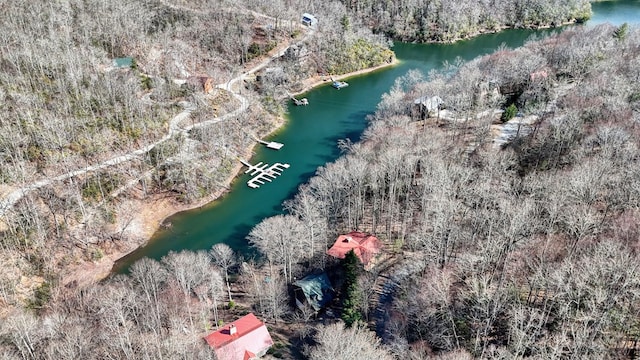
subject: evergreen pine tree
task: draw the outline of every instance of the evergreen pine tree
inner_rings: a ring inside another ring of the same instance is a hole
[[[359,310],[361,301],[359,294],[360,294],[358,286],[358,274],[360,270],[359,261],[353,250],[349,251],[342,262],[345,276],[345,280],[343,286],[343,304],[342,319],[347,327],[351,327],[355,322],[362,320],[362,315]]]

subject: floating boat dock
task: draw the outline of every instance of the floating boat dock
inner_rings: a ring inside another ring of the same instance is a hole
[[[266,146],[271,149],[277,150],[281,149],[284,145],[284,144],[277,142],[268,142],[260,139],[253,135],[250,136],[256,141]]]
[[[272,182],[272,180],[281,175],[283,170],[290,167],[290,164],[276,163],[272,164],[274,165],[264,164],[262,161],[255,165],[253,165],[246,161],[240,159],[242,164],[249,168],[243,173],[252,175],[252,177],[247,183],[248,186],[252,188],[258,188],[267,182]]]
[[[267,146],[268,148],[272,149],[277,150],[281,149],[284,145],[284,144],[276,142],[267,142],[262,140],[258,140],[258,142]]]

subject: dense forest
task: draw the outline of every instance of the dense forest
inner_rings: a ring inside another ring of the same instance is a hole
[[[76,293],[52,288],[52,299],[44,305],[37,297],[30,305],[39,313],[17,312],[5,319],[2,329],[4,357],[41,358],[211,358],[199,335],[221,319],[230,319],[247,310],[236,307],[237,296],[276,328],[278,323],[299,324],[291,338],[277,337],[277,357],[289,343],[311,359],[346,358],[353,347],[338,346],[344,338],[363,352],[383,358],[573,358],[622,358],[630,354],[638,337],[639,298],[637,209],[640,204],[637,136],[640,29],[605,25],[593,28],[579,28],[514,49],[504,49],[465,64],[460,63],[426,76],[415,71],[400,79],[382,100],[360,144],[342,143],[346,155],[320,170],[287,206],[290,213],[266,219],[250,233],[249,239],[264,255],[265,265],[241,262],[226,245],[217,245],[209,252],[168,254],[161,262],[146,259],[134,265],[129,276],[120,276]],[[323,252],[333,235],[356,228],[378,234],[393,255],[393,262],[370,272],[358,272],[356,284],[360,318],[375,322],[379,338],[360,326],[316,326],[311,312],[291,312],[285,284],[314,268],[335,268],[336,264],[326,259]],[[532,116],[530,128],[503,146],[496,146],[493,129],[508,119],[487,109],[519,108],[512,120]],[[369,307],[377,271],[384,271],[394,295],[384,319],[378,319]],[[414,98],[436,95],[444,99],[441,108],[426,118],[414,110]],[[228,271],[235,273],[234,292],[229,290]],[[265,284],[258,280],[268,273],[271,281]],[[286,236],[307,241],[288,242]]]
[[[620,358],[633,356],[640,333],[637,210],[640,203],[636,124],[640,117],[640,30],[631,26],[578,28],[513,49],[504,48],[468,63],[456,62],[433,74],[409,73],[384,95],[360,143],[340,142],[344,157],[324,167],[285,206],[288,213],[263,220],[246,239],[263,255],[258,263],[239,258],[226,245],[217,245],[208,252],[169,253],[161,261],[143,260],[132,266],[131,273],[79,288],[59,285],[61,269],[98,259],[116,247],[132,248],[146,240],[126,231],[147,198],[164,194],[190,205],[225,187],[224,180],[233,174],[233,160],[253,144],[252,134],[264,134],[278,126],[282,95],[302,88],[303,79],[320,74],[338,74],[386,63],[391,55],[386,38],[446,41],[508,26],[544,26],[588,18],[589,3],[532,1],[480,2],[448,9],[444,2],[415,3],[334,2],[311,4],[246,2],[182,1],[173,6],[160,1],[108,2],[76,1],[2,4],[5,36],[0,47],[0,213],[0,359],[213,358],[201,335],[251,310],[269,323],[276,343],[270,356],[318,359],[354,357],[353,348],[370,358]],[[287,285],[315,268],[346,275],[334,309],[351,327],[336,322],[322,327],[311,310],[292,311]],[[335,236],[353,229],[374,233],[385,243],[387,260],[369,272],[347,270],[324,254]],[[276,63],[280,70],[239,84],[250,105],[228,126],[209,126],[244,103],[227,88],[203,92],[201,77],[221,84],[243,72],[275,47],[290,43],[296,46]],[[323,20],[316,30],[300,27],[299,16],[310,8]],[[415,99],[438,96],[443,104],[424,112]],[[494,141],[509,123],[518,130],[506,143]],[[374,290],[381,280],[386,291],[382,306]],[[114,59],[131,57],[133,61],[123,69],[113,64]],[[223,139],[215,145],[202,139],[214,137]]]
[[[494,32],[506,27],[521,28],[533,28],[562,25],[571,22],[583,22],[591,17],[590,1],[586,0],[559,1],[555,0],[488,0],[476,1],[456,0],[452,1],[430,0],[413,0],[393,1],[371,0],[344,0],[343,3],[357,16],[362,18],[366,24],[377,32],[382,32],[395,39],[406,41],[426,41],[449,42],[474,36],[484,32]]]
[[[640,119],[638,73],[639,28],[603,26],[566,31],[515,50],[505,48],[465,64],[460,63],[426,77],[414,71],[400,80],[382,100],[361,143],[343,145],[347,155],[319,170],[290,205],[292,222],[300,221],[310,234],[314,223],[323,223],[330,231],[344,232],[354,228],[375,233],[387,240],[387,246],[400,253],[396,266],[383,270],[394,295],[392,304],[387,304],[387,318],[377,322],[378,333],[400,359],[452,354],[489,358],[618,358],[628,356],[638,341],[640,281],[638,274],[638,208],[640,204],[637,124]],[[516,108],[511,120],[533,118],[506,146],[496,143],[496,128],[508,120],[502,113],[485,110]],[[425,120],[415,110],[414,99],[438,95],[444,103]],[[305,260],[307,253],[294,252],[293,263]],[[285,258],[268,259],[284,265]]]
[[[63,271],[88,261],[97,261],[112,251],[129,252],[148,239],[134,230],[136,218],[149,200],[166,197],[186,206],[206,200],[224,191],[238,164],[236,158],[250,151],[257,138],[282,124],[282,95],[301,89],[303,79],[325,72],[343,73],[386,63],[392,55],[383,37],[375,35],[355,21],[338,32],[330,14],[346,12],[340,3],[328,3],[316,6],[317,15],[328,18],[312,32],[300,24],[302,9],[272,1],[266,9],[249,1],[241,7],[234,2],[211,1],[170,4],[160,1],[38,1],[29,3],[9,2],[0,7],[7,15],[0,20],[4,35],[0,50],[0,269],[0,313],[33,297],[34,291],[56,285]],[[281,70],[257,82],[255,76],[242,82],[242,98],[222,86],[254,65],[271,50],[293,44],[298,49],[272,66]]]

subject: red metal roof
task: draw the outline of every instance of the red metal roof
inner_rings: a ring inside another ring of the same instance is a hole
[[[267,350],[273,343],[270,335],[264,323],[257,318],[253,313],[251,313],[243,317],[210,334],[204,338],[211,348],[213,348],[219,360],[244,360],[254,358],[255,354],[259,354]],[[230,327],[234,325],[236,330],[235,334],[231,334]]]
[[[349,251],[353,250],[355,254],[365,266],[382,250],[382,243],[375,236],[355,231],[344,235],[340,235],[332,247],[327,252],[327,254],[337,258],[343,259]]]

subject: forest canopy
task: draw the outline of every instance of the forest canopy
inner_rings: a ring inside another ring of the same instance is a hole
[[[446,1],[436,0],[416,0],[394,1],[368,0],[346,0],[342,2],[357,16],[363,18],[365,23],[375,31],[384,33],[395,39],[405,41],[436,42],[449,42],[474,36],[480,33],[498,31],[506,27],[521,28],[535,28],[547,26],[557,26],[572,22],[583,22],[591,18],[591,9],[589,0],[569,0],[565,1],[549,0],[487,0],[479,1],[457,0]]]
[[[414,70],[402,78],[382,98],[359,143],[340,142],[344,156],[322,167],[285,206],[287,213],[262,220],[246,239],[263,255],[257,263],[240,259],[228,248],[166,254],[161,261],[145,259],[133,265],[129,274],[90,284],[60,283],[65,269],[99,260],[119,246],[130,249],[147,240],[129,231],[143,200],[158,194],[188,205],[224,189],[236,158],[255,142],[247,133],[265,134],[276,127],[283,108],[274,95],[283,85],[298,88],[308,76],[344,73],[385,63],[392,55],[386,35],[405,40],[448,41],[506,27],[535,27],[588,19],[591,9],[586,1],[375,2],[361,1],[314,3],[321,26],[302,29],[298,18],[305,10],[290,2],[181,1],[177,6],[155,1],[102,1],[6,2],[0,23],[5,31],[0,50],[0,191],[3,195],[0,210],[0,357],[10,359],[213,358],[199,335],[252,310],[271,325],[297,325],[280,337],[274,351],[304,343],[303,358],[339,357],[354,348],[335,346],[335,335],[347,337],[369,353],[382,358],[620,358],[633,353],[640,335],[640,282],[638,274],[640,183],[637,124],[640,119],[640,29],[629,25],[575,28],[515,49],[505,48],[466,63],[459,61],[426,75]],[[337,264],[324,253],[336,235],[355,229],[377,234],[389,250],[389,267],[359,274],[337,298],[349,293],[349,319],[368,319],[377,336],[356,320],[350,329],[338,321],[325,328],[308,309],[292,310],[287,286],[310,269],[336,271]],[[291,41],[298,46],[275,64],[283,71],[241,84],[243,99],[222,87],[205,95],[202,81],[227,82],[276,47]],[[230,126],[212,126],[219,118],[242,107],[248,104]],[[515,136],[496,143],[498,134],[508,125],[516,125]],[[115,58],[132,58],[126,69],[114,65]],[[384,306],[385,316],[377,319],[374,304]],[[419,99],[439,99],[429,110]]]
[[[128,252],[149,239],[135,225],[145,203],[165,196],[184,207],[203,201],[226,190],[227,184],[237,171],[237,157],[249,152],[255,141],[253,137],[265,135],[283,123],[283,99],[288,99],[288,91],[300,90],[303,80],[320,74],[348,72],[387,63],[394,57],[384,37],[375,34],[355,20],[340,26],[335,13],[346,14],[344,6],[337,2],[322,2],[316,9],[323,22],[312,30],[300,24],[300,14],[306,9],[273,0],[266,9],[261,2],[185,1],[172,4],[162,1],[108,1],[55,1],[7,2],[1,6],[5,15],[0,20],[4,35],[0,47],[0,228],[0,264],[6,264],[6,276],[0,276],[0,288],[8,306],[19,306],[39,285],[56,283],[68,268],[83,262],[97,261],[114,252]],[[276,48],[285,49],[290,43],[299,49],[298,55],[273,58],[278,76],[253,77],[240,84],[248,107],[223,126],[214,124],[246,103],[224,85],[263,59]],[[34,280],[20,290],[19,281],[23,274]]]
[[[466,353],[483,358],[617,358],[626,356],[638,337],[640,283],[638,273],[638,208],[640,204],[637,124],[640,119],[638,72],[640,29],[626,25],[616,27],[609,25],[571,29],[516,49],[502,48],[492,54],[427,75],[413,72],[398,80],[389,93],[385,94],[360,143],[349,145],[347,155],[319,170],[291,204],[293,210],[311,203],[330,232],[356,228],[378,234],[395,246],[401,245],[404,256],[412,260],[401,262],[389,275],[388,290],[395,294],[388,321],[381,323],[386,330],[378,332],[400,358]],[[502,124],[500,113],[511,105],[519,109],[513,120],[530,119],[508,143],[495,143]],[[442,105],[427,117],[415,111],[414,98],[441,97]]]

